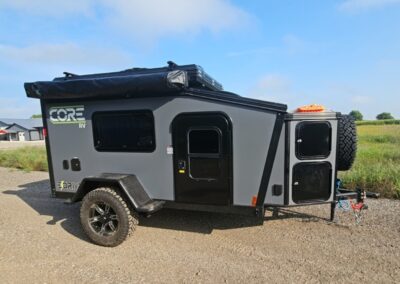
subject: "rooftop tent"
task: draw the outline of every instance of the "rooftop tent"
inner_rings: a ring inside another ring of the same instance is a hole
[[[123,71],[107,73],[83,75],[77,75],[65,72],[65,77],[60,77],[56,78],[51,81],[42,81],[26,83],[24,85],[28,97],[52,101],[82,99],[107,99],[126,98],[149,97],[172,96],[188,96],[221,102],[270,110],[276,112],[286,112],[287,106],[283,104],[263,101],[240,96],[230,92],[223,91],[222,85],[205,73],[201,67],[193,64],[179,66],[169,61],[169,67],[153,68],[134,68]]]

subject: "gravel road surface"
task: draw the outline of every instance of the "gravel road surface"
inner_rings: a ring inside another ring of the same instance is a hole
[[[252,218],[228,215],[183,211],[163,210],[148,219],[140,219],[141,224],[132,237],[116,248],[104,248],[90,243],[81,229],[78,216],[79,204],[67,205],[61,200],[50,198],[48,173],[36,172],[27,173],[15,170],[0,168],[0,274],[2,283],[42,283],[81,282],[85,283],[184,282],[232,283],[237,282],[263,283],[292,282],[300,283],[333,282],[400,283],[400,202],[389,200],[368,200],[369,210],[365,212],[362,224],[357,226],[349,212],[338,212],[336,224],[325,220],[329,215],[329,206],[314,206],[281,210],[278,217],[273,218],[271,212],[266,213],[264,226],[257,225]]]

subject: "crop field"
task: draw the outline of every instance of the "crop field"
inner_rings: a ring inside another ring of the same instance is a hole
[[[363,125],[358,124],[357,129],[359,140],[357,156],[355,163],[350,171],[346,172],[341,172],[339,176],[343,181],[346,187],[351,188],[359,187],[369,191],[379,192],[383,197],[394,198],[400,198],[400,125],[396,124],[387,125],[387,124],[375,125],[367,123]]]

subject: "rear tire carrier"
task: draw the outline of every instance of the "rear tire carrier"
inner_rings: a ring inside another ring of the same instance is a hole
[[[337,169],[341,171],[346,171],[350,169],[353,164],[356,157],[357,145],[357,138],[356,127],[355,122],[353,117],[349,115],[342,115],[338,121],[338,138],[337,161]]]

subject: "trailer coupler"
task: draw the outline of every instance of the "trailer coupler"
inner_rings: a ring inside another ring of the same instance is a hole
[[[375,198],[379,198],[379,193],[369,192],[361,189],[351,190],[342,188],[342,183],[340,179],[338,179],[336,185],[336,191],[335,198],[331,205],[331,210],[330,221],[334,221],[335,213],[336,208],[337,208],[343,211],[352,211],[354,215],[356,224],[360,224],[362,220],[362,213],[361,215],[362,210],[368,209],[368,205],[364,203],[367,197]]]

